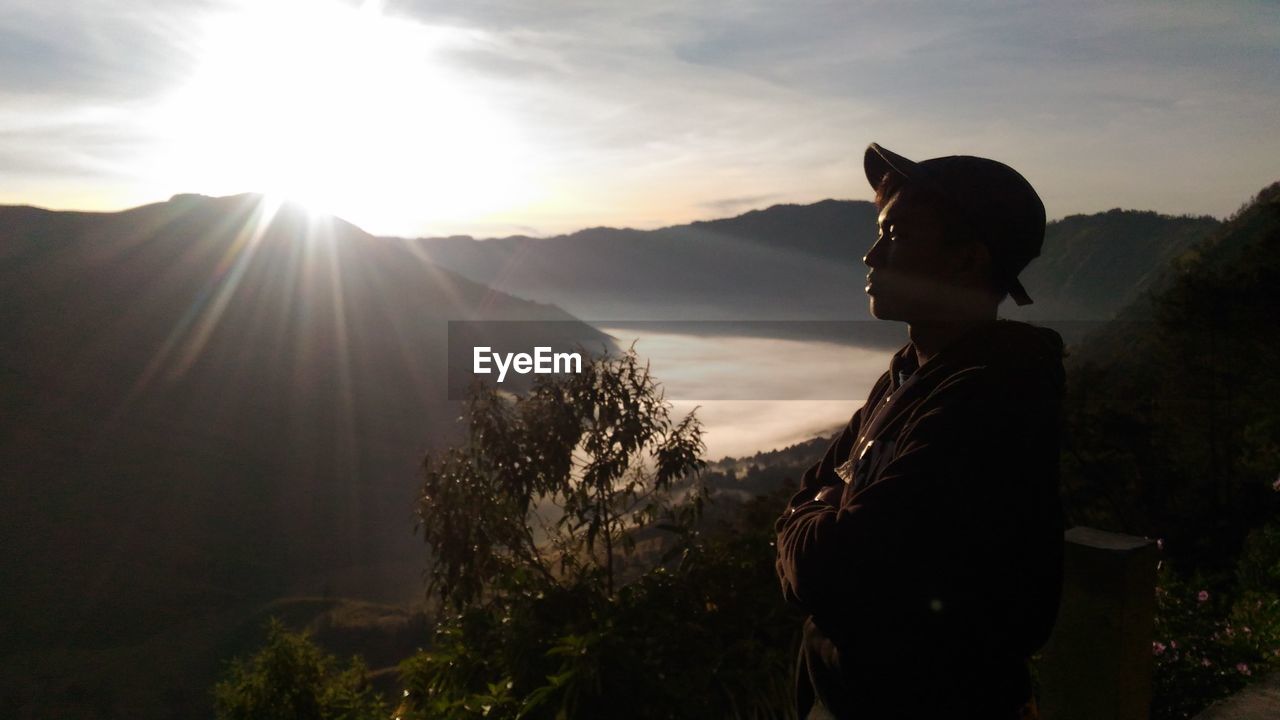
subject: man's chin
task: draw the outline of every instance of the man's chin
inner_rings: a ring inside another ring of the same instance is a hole
[[[872,317],[879,320],[898,320],[897,313],[893,312],[892,305],[874,296],[869,296],[869,312]]]

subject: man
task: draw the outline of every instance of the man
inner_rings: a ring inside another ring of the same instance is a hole
[[[877,195],[879,236],[865,258],[871,315],[908,323],[910,342],[894,354],[889,368],[822,459],[804,473],[802,487],[777,521],[777,573],[786,599],[807,613],[796,679],[796,700],[800,718],[1017,718],[1035,714],[1027,659],[1044,644],[1056,618],[1061,594],[1063,517],[1057,478],[1063,369],[1061,336],[1051,330],[997,318],[997,306],[1008,294],[1020,305],[1032,302],[1016,276],[1040,252],[1045,226],[1044,207],[1031,185],[1009,166],[984,158],[954,155],[915,163],[872,143],[864,154],[864,170]]]

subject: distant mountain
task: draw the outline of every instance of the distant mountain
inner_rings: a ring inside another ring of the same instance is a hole
[[[861,260],[874,241],[876,210],[870,202],[827,200],[809,205],[778,205],[727,219],[681,225],[650,231],[598,228],[543,239],[515,237],[477,241],[465,236],[420,239],[420,245],[435,262],[500,290],[553,303],[584,319],[704,320],[870,320],[862,288],[866,268]],[[1006,301],[1001,313],[1016,319],[1095,321],[1109,318],[1152,281],[1152,271],[1218,227],[1218,220],[1201,217],[1171,217],[1148,212],[1115,210],[1092,215],[1075,215],[1049,224],[1042,254],[1021,276],[1036,302],[1022,309]]]
[[[52,212],[31,207],[0,207],[0,518],[0,581],[13,590],[0,598],[0,716],[33,697],[72,699],[63,716],[207,715],[209,675],[231,648],[221,634],[273,598],[314,595],[401,603],[420,590],[423,546],[411,533],[418,460],[426,447],[456,438],[459,406],[447,402],[444,366],[448,320],[536,320],[561,322],[582,336],[608,340],[574,320],[866,320],[862,258],[874,237],[873,205],[849,200],[778,206],[730,218],[649,231],[597,228],[552,238],[402,240],[372,237],[350,224],[249,195],[219,198],[180,194],[169,201],[117,213]],[[1115,211],[1051,223],[1044,253],[1023,275],[1037,305],[1007,312],[1050,313],[1101,320],[1163,281],[1151,272],[1218,230],[1216,220]],[[727,496],[768,489],[781,465],[789,476],[803,470],[826,445],[818,442],[711,468],[713,484]],[[1217,257],[1236,241],[1222,241]]]
[[[433,261],[497,288],[521,288],[522,296],[544,298],[587,320],[753,320],[848,319],[850,308],[861,302],[860,248],[870,239],[875,217],[868,204],[828,201],[809,206],[780,206],[724,220],[701,222],[650,231],[598,227],[545,239],[514,237],[476,242],[468,237],[426,239],[419,242]]]
[[[1147,289],[1172,259],[1219,228],[1221,222],[1211,217],[1167,216],[1148,211],[1113,209],[1102,213],[1069,216],[1048,225],[1042,255],[1031,263],[1019,277],[1036,302],[1020,308],[1009,301],[1002,309],[1007,316],[1023,319],[1098,320],[1110,319]]]
[[[417,470],[424,449],[454,439],[461,407],[446,402],[444,362],[448,320],[555,320],[604,339],[556,307],[521,300],[429,263],[414,244],[376,238],[334,217],[314,217],[292,204],[274,208],[257,195],[216,198],[186,195],[119,213],[52,212],[29,207],[0,207],[0,513],[0,646],[5,654],[138,646],[170,628],[238,604],[297,594],[337,595],[398,603],[419,594],[425,547],[412,533]],[[45,696],[75,685],[91,698],[98,689],[64,657],[37,671]],[[8,685],[0,696],[10,700],[26,691]],[[178,692],[161,681],[151,693]],[[209,653],[211,647],[190,647],[186,654]]]
[[[754,320],[849,319],[849,310],[861,301],[860,248],[870,236],[866,228],[875,223],[868,204],[829,201],[807,206],[778,206],[733,218],[646,231],[631,229],[597,228],[550,238],[511,237],[476,242],[467,237],[431,238],[419,242],[435,262],[497,288],[524,288],[525,297],[541,297],[587,320]]]
[[[757,495],[766,495],[777,490],[786,478],[796,482],[808,468],[820,460],[827,449],[843,429],[842,425],[830,435],[813,438],[778,449],[758,452],[750,456],[740,458],[726,457],[708,464],[703,473],[702,480],[716,498],[743,501]]]

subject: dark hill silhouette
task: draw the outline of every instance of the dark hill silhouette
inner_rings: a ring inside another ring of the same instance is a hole
[[[1217,230],[1221,223],[1210,217],[1173,217],[1146,211],[1113,209],[1102,213],[1069,216],[1049,224],[1042,255],[1031,263],[1020,276],[1025,286],[1031,289],[1035,303],[1020,308],[1008,302],[1002,309],[1007,316],[1027,319],[1108,320],[1151,286],[1161,269],[1180,253]]]
[[[1070,452],[1064,455],[1064,486],[1071,488],[1077,522],[1165,538],[1166,551],[1187,571],[1200,570],[1216,583],[1224,579],[1247,531],[1280,512],[1280,494],[1273,488],[1280,463],[1280,403],[1280,327],[1275,323],[1274,308],[1280,307],[1280,182],[1265,188],[1210,236],[1192,245],[1163,267],[1150,287],[1119,313],[1119,318],[1084,340],[1069,359],[1068,408]]]
[[[524,288],[524,297],[559,298],[552,301],[586,320],[847,320],[852,306],[861,295],[860,249],[870,239],[874,218],[866,204],[827,202],[811,206],[779,206],[730,219],[676,226],[653,231],[595,228],[544,239],[513,237],[476,242],[465,236],[422,240],[422,246],[437,263],[497,288]]]
[[[28,663],[12,653],[137,646],[179,625],[235,605],[295,594],[331,594],[401,603],[420,594],[424,549],[413,533],[412,510],[420,456],[427,445],[452,439],[459,407],[444,400],[447,319],[573,320],[556,307],[519,300],[431,264],[411,244],[376,238],[336,218],[314,217],[292,204],[265,215],[263,197],[248,195],[220,198],[186,195],[119,213],[52,212],[28,207],[0,207],[0,483],[0,575],[7,590],[0,601],[0,640],[8,667],[32,665],[46,697],[77,686],[93,697],[94,673],[66,660]],[[201,714],[211,677],[201,677],[193,715]],[[158,679],[152,697],[175,690]],[[209,654],[211,647],[187,647],[185,655]]]
[[[182,196],[120,213],[51,212],[29,207],[0,207],[0,485],[0,577],[13,591],[0,600],[4,715],[14,697],[75,695],[104,715],[206,714],[208,674],[225,645],[214,629],[232,627],[265,600],[295,595],[342,595],[397,603],[420,590],[421,543],[410,534],[417,459],[429,440],[449,440],[458,410],[443,401],[445,319],[571,319],[560,307],[589,319],[865,319],[861,258],[875,234],[872,205],[845,201],[772,207],[731,218],[651,231],[597,228],[554,238],[398,240],[373,238],[349,224],[286,205],[265,224],[258,221],[263,198]],[[1027,282],[1039,312],[1065,308],[1088,320],[1109,317],[1121,303],[1159,282],[1148,271],[1217,227],[1214,220],[1114,211],[1053,222],[1039,266],[1059,284]],[[138,676],[146,684],[122,701],[110,688]],[[748,467],[722,473],[754,484],[767,478]]]
[[[862,288],[865,269],[861,259],[874,240],[876,212],[870,202],[826,200],[809,205],[779,205],[730,218],[646,231],[600,228],[540,239],[520,236],[477,241],[465,236],[420,240],[430,258],[471,278],[507,292],[554,303],[587,320],[869,320]],[[1152,281],[1151,271],[1218,227],[1218,221],[1204,217],[1171,217],[1148,212],[1114,210],[1103,213],[1071,216],[1048,224],[1043,254],[1028,267],[1023,278],[1036,303],[1021,309],[1006,301],[1001,312],[1017,319],[1098,321],[1109,318]]]

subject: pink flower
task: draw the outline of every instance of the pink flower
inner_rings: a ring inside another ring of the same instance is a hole
[[[1156,543],[1158,550],[1163,551],[1164,547],[1164,543],[1162,538],[1157,538]]]
[[[1157,641],[1153,641],[1152,646],[1153,651],[1153,655],[1157,656],[1163,654],[1167,647],[1162,643]]]
[[[1197,596],[1198,602],[1204,602],[1208,600],[1209,594],[1207,590],[1200,590]]]
[[[1205,667],[1209,667],[1212,663],[1211,662],[1208,658],[1205,658],[1201,660],[1201,665]]]
[[[1280,491],[1280,476],[1278,476],[1276,480],[1272,483],[1273,490]]]
[[[1236,665],[1236,670],[1245,675],[1252,675],[1248,665],[1242,662]]]
[[[1176,641],[1171,641],[1170,643],[1170,647],[1176,649],[1177,647]]]

